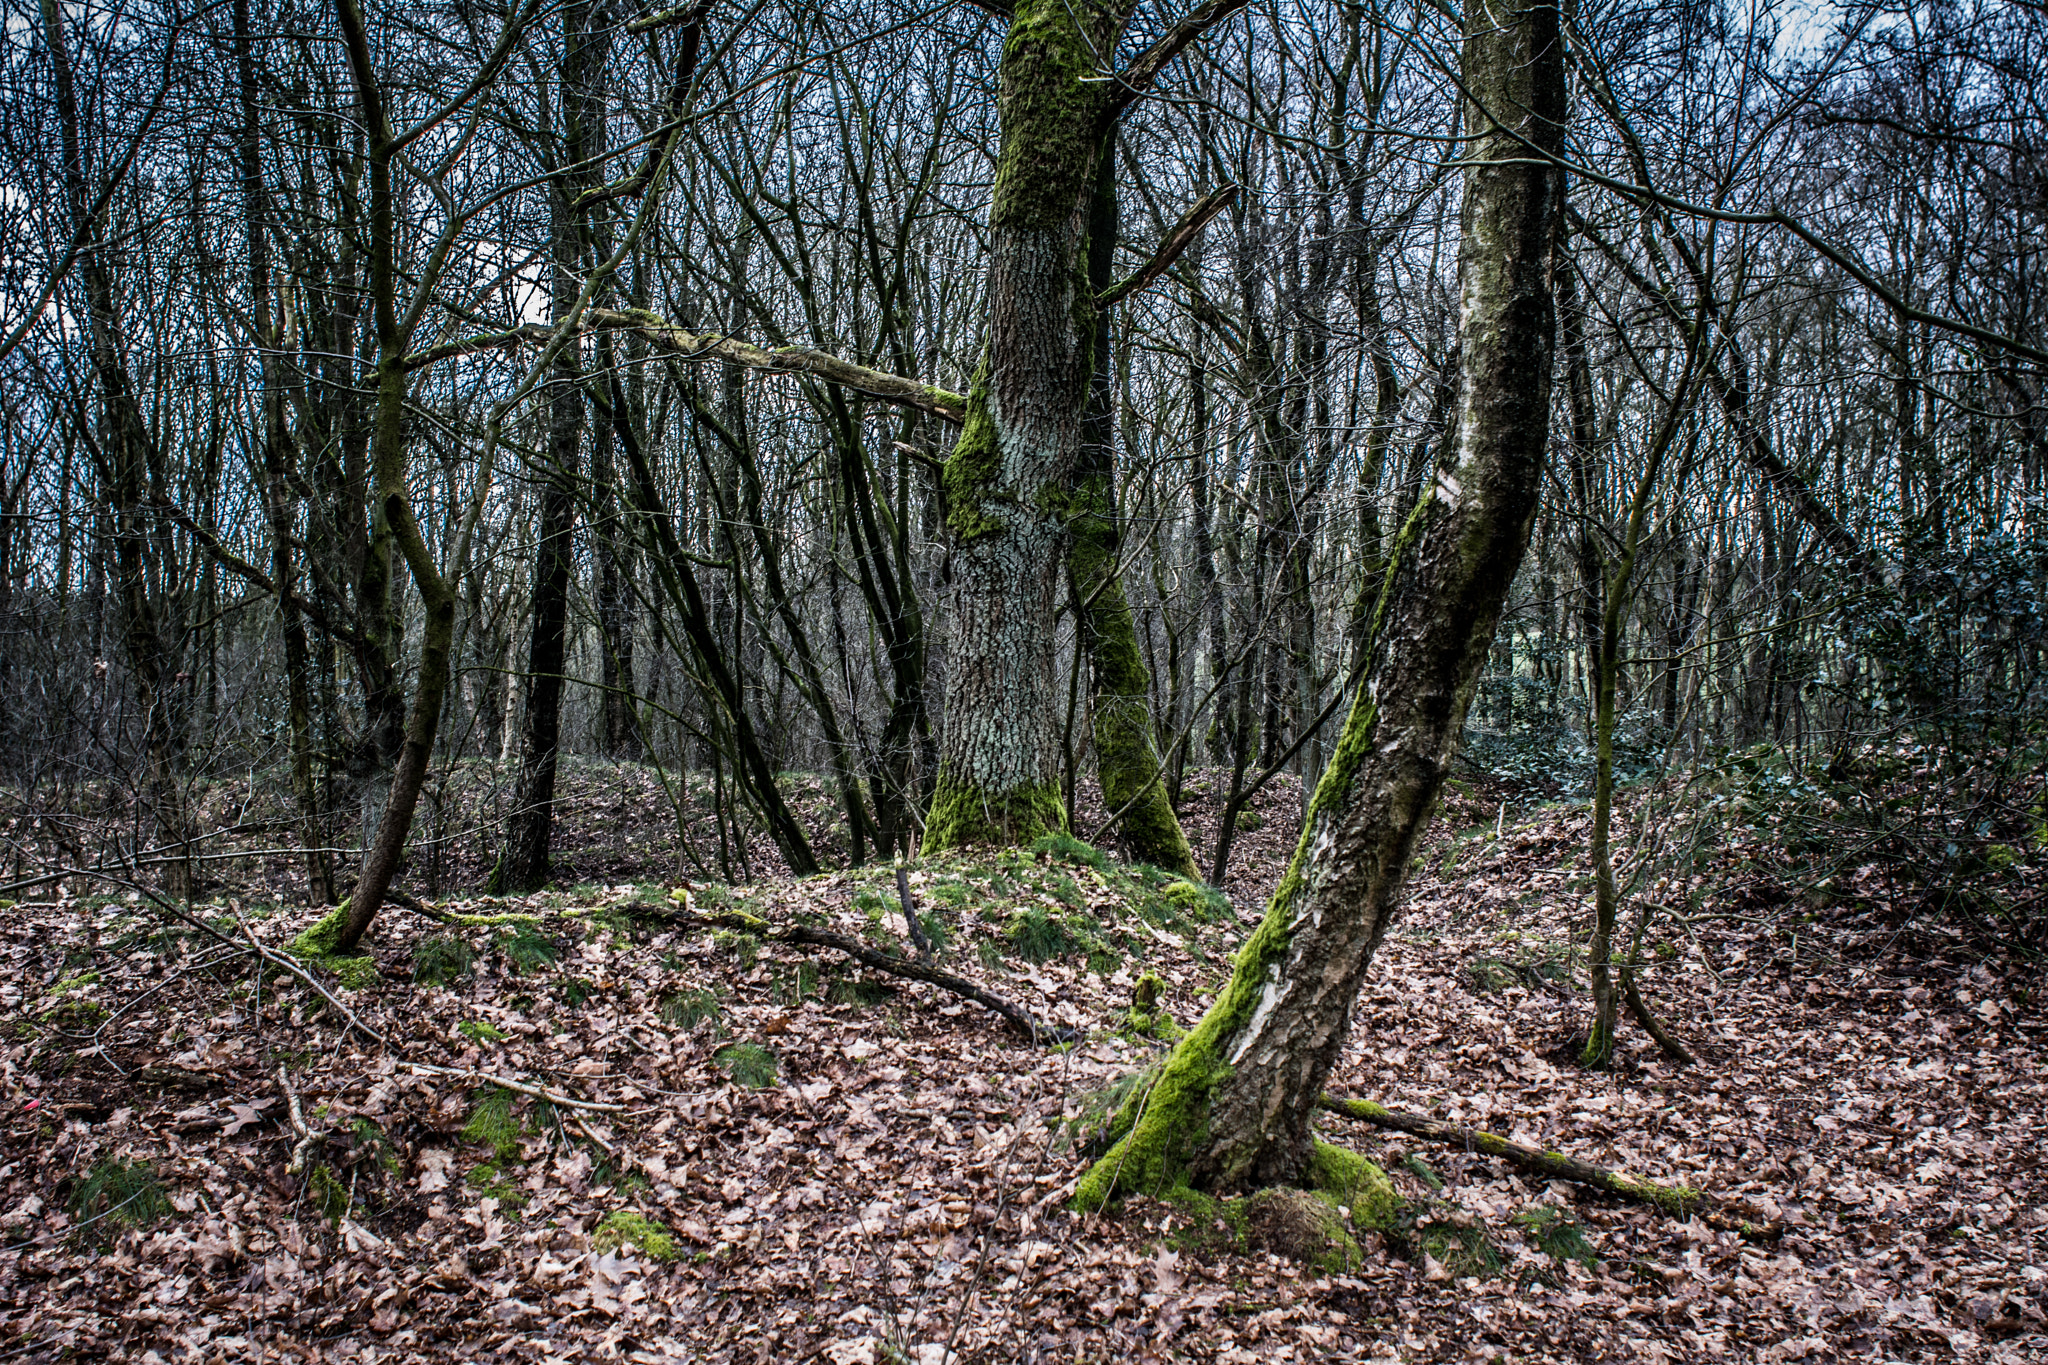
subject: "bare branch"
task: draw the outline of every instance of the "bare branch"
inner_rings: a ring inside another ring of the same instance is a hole
[[[1233,184],[1212,193],[1185,214],[1163,241],[1150,261],[1137,272],[1114,284],[1095,299],[1098,308],[1106,308],[1149,286],[1168,271],[1211,220],[1236,200],[1243,187]]]

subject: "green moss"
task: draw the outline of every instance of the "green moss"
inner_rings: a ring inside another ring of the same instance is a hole
[[[1006,523],[988,509],[1001,482],[1001,454],[988,399],[985,367],[975,378],[969,394],[961,433],[941,472],[941,487],[945,501],[947,527],[959,542],[1002,530]]]
[[[673,1237],[665,1227],[634,1211],[616,1210],[603,1217],[592,1235],[592,1248],[600,1254],[613,1253],[627,1245],[637,1248],[641,1254],[652,1261],[665,1263],[675,1261],[678,1253]]]
[[[349,901],[345,900],[303,931],[287,945],[287,951],[298,957],[313,960],[333,955],[346,922]]]
[[[308,1178],[308,1193],[314,1205],[330,1223],[337,1223],[348,1214],[353,1202],[349,1190],[332,1169],[323,1164],[314,1167]]]
[[[530,1201],[530,1196],[523,1190],[511,1183],[497,1164],[485,1162],[471,1169],[466,1178],[483,1196],[497,1200],[502,1208],[515,1212],[525,1207]]]
[[[505,1041],[509,1035],[488,1022],[465,1020],[458,1023],[456,1027],[459,1034],[474,1041],[485,1043],[493,1043]]]
[[[347,918],[349,901],[345,900],[294,938],[285,948],[288,953],[331,974],[344,990],[354,991],[367,988],[381,980],[374,958],[366,954],[339,956],[336,949]]]
[[[999,795],[959,785],[942,770],[927,820],[924,847],[927,854],[977,845],[1009,847],[1028,845],[1045,835],[1065,831],[1065,808],[1055,784],[1032,785]]]
[[[1226,916],[1230,909],[1228,899],[1219,891],[1193,880],[1179,879],[1168,882],[1159,889],[1159,895],[1169,909],[1171,919],[1191,919],[1199,923],[1211,923]]]
[[[1347,1208],[1354,1223],[1363,1228],[1382,1229],[1392,1226],[1400,1211],[1402,1202],[1382,1169],[1374,1163],[1348,1149],[1316,1139],[1312,1146],[1309,1179],[1312,1188],[1328,1195]]]
[[[1539,1248],[1559,1262],[1574,1261],[1589,1269],[1596,1268],[1599,1258],[1577,1223],[1563,1210],[1551,1205],[1533,1205],[1515,1214],[1510,1221],[1529,1235]]]
[[[1107,872],[1110,866],[1109,861],[1102,852],[1090,844],[1064,831],[1057,831],[1034,840],[1030,847],[1032,851],[1057,860],[1094,869],[1099,872]]]
[[[1282,1187],[1262,1189],[1245,1201],[1246,1240],[1255,1247],[1270,1251],[1309,1269],[1326,1274],[1343,1274],[1357,1269],[1366,1258],[1339,1204],[1327,1194]]]
[[[1014,6],[1002,56],[1000,108],[1003,134],[990,221],[997,228],[1057,230],[1065,226],[1095,176],[1101,133],[1098,117],[1107,90],[1097,74],[1092,37],[1081,29],[1081,17],[1099,14],[1092,6],[1071,6],[1062,0],[1022,0]]]
[[[467,927],[536,926],[541,922],[541,915],[517,911],[495,914],[471,914],[449,913],[449,921]]]

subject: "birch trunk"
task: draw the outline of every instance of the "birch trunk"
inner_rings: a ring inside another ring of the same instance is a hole
[[[1467,8],[1463,62],[1470,136],[1460,258],[1461,356],[1456,435],[1436,463],[1433,486],[1401,532],[1372,630],[1377,667],[1369,673],[1313,801],[1294,859],[1261,924],[1239,954],[1233,978],[1207,1014],[1117,1118],[1118,1142],[1082,1181],[1077,1202],[1094,1207],[1118,1195],[1189,1183],[1213,1188],[1303,1181],[1317,1164],[1310,1119],[1345,1040],[1356,995],[1393,916],[1415,845],[1453,755],[1479,667],[1490,649],[1502,603],[1526,548],[1544,459],[1555,334],[1552,268],[1562,195],[1561,173],[1526,152],[1560,147],[1565,104],[1559,12],[1550,6],[1475,5]]]

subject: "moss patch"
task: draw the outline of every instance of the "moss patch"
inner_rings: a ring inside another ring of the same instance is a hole
[[[603,1217],[592,1235],[592,1248],[600,1254],[614,1253],[627,1245],[634,1246],[648,1260],[665,1263],[677,1259],[677,1249],[673,1238],[666,1228],[637,1212],[626,1210],[616,1210]]]
[[[1248,1245],[1323,1273],[1345,1273],[1360,1267],[1365,1255],[1342,1213],[1327,1197],[1311,1191],[1275,1186],[1255,1193],[1246,1204],[1245,1215]]]
[[[1402,1208],[1402,1202],[1383,1170],[1372,1162],[1348,1149],[1316,1139],[1313,1144],[1310,1165],[1310,1182],[1315,1190],[1325,1194],[1349,1209],[1352,1220],[1362,1228],[1383,1229],[1393,1226]]]
[[[344,956],[337,953],[339,938],[345,926],[350,902],[345,900],[288,943],[285,951],[303,961],[327,971],[344,990],[355,991],[374,985],[381,979],[374,959],[366,954]]]
[[[1051,784],[1025,787],[1000,795],[957,784],[942,770],[927,822],[924,849],[929,853],[972,846],[1025,846],[1044,836],[1065,831],[1065,809],[1057,788]]]

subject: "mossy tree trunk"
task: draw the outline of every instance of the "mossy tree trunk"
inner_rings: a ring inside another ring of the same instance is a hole
[[[1017,844],[1065,826],[1058,774],[1053,607],[1068,534],[1064,492],[1080,451],[1097,313],[1089,280],[1087,251],[1098,158],[1115,88],[1096,58],[1113,54],[1130,9],[1126,0],[1021,0],[1014,9],[1000,70],[1001,145],[991,214],[987,346],[966,409],[962,432],[943,474],[955,598],[939,773],[923,842],[927,852],[976,843]]]
[[[1462,339],[1456,433],[1437,461],[1432,489],[1403,528],[1371,631],[1374,662],[1313,800],[1291,867],[1219,999],[1118,1118],[1119,1140],[1082,1182],[1078,1202],[1095,1206],[1121,1193],[1190,1183],[1211,1188],[1299,1182],[1311,1176],[1313,1111],[1345,1039],[1356,994],[1390,923],[1412,854],[1454,752],[1477,672],[1490,649],[1501,606],[1527,545],[1545,452],[1555,330],[1552,271],[1562,192],[1561,172],[1528,154],[1527,146],[1560,147],[1565,103],[1559,15],[1554,6],[1468,6],[1463,61],[1469,146],[1459,271]]]
[[[1151,679],[1139,647],[1135,622],[1121,578],[1121,526],[1116,487],[1110,309],[1097,309],[1092,375],[1082,425],[1082,441],[1069,496],[1072,518],[1068,565],[1077,623],[1090,670],[1093,743],[1104,806],[1115,819],[1115,841],[1128,856],[1192,879],[1200,877],[1194,857],[1172,805],[1155,743],[1150,701]],[[1101,148],[1088,251],[1090,291],[1097,296],[1110,287],[1119,227],[1113,132]]]

